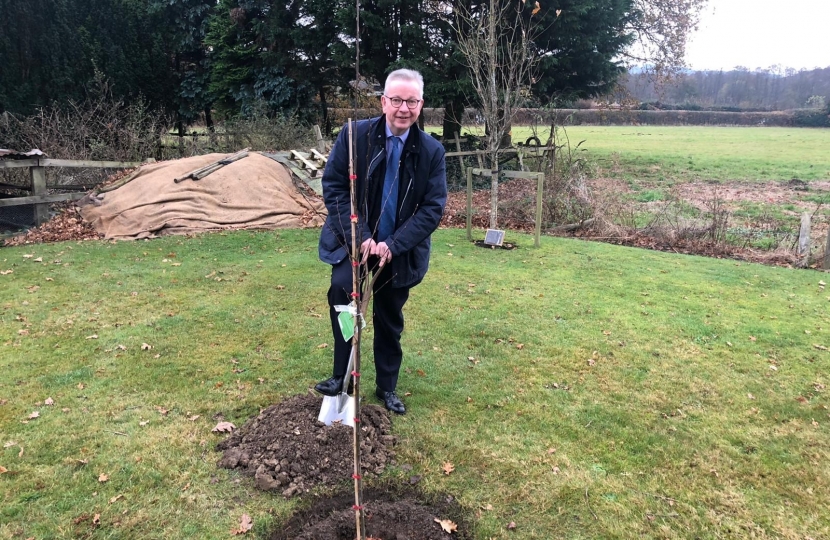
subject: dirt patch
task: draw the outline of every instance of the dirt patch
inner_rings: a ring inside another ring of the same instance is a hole
[[[217,466],[229,469],[237,469],[254,476],[256,486],[261,490],[281,492],[285,498],[305,493],[318,486],[334,486],[351,480],[353,472],[353,429],[344,425],[326,426],[317,420],[321,405],[321,397],[300,394],[268,407],[225,440],[218,444],[217,449],[224,452]],[[381,474],[388,465],[394,464],[394,445],[397,439],[390,434],[391,422],[387,411],[376,405],[361,405],[361,452],[363,475],[369,477]]]
[[[716,199],[726,212],[735,212],[748,203],[763,204],[780,208],[782,213],[796,220],[804,211],[815,212],[818,204],[809,198],[826,196],[830,191],[830,181],[812,181],[807,183],[794,179],[787,182],[733,182],[723,183],[703,182],[682,184],[667,189],[673,196],[706,213]],[[662,231],[619,226],[612,233],[595,223],[589,226],[577,227],[572,230],[546,230],[545,235],[574,236],[584,239],[642,248],[784,266],[798,265],[798,260],[792,247],[783,246],[771,251],[723,242],[713,242],[703,238],[686,238],[674,231]],[[499,186],[499,228],[532,233],[535,226],[527,208],[535,207],[536,184],[522,180],[510,180]],[[663,201],[638,203],[627,199],[626,195],[633,193],[628,184],[618,179],[603,177],[592,179],[589,184],[596,203],[607,212],[621,209],[633,218],[638,211],[655,211],[667,203]],[[441,226],[446,227],[466,227],[466,191],[450,192]],[[473,193],[473,226],[477,228],[489,228],[490,190],[482,189]],[[812,224],[812,235],[821,245],[814,247],[816,261],[823,251],[824,240],[828,227],[825,219],[819,216]],[[778,223],[758,223],[745,219],[735,221],[742,229],[763,231]],[[642,184],[642,189],[664,189],[660,186]],[[797,224],[792,231],[791,238],[798,238]]]
[[[815,203],[804,203],[803,199],[810,194],[822,194],[830,192],[830,182],[824,181],[814,181],[807,183],[792,180],[788,182],[741,182],[719,183],[693,183],[681,184],[676,187],[679,197],[700,209],[705,209],[710,202],[716,198],[728,205],[733,209],[743,202],[748,202],[761,204],[782,205],[790,204],[805,207],[815,207]]]
[[[400,488],[387,487],[364,490],[364,508],[367,537],[380,540],[446,540],[450,538],[462,540],[472,538],[462,514],[461,508],[452,497],[435,496],[428,502],[422,502],[424,497],[412,491],[405,491]],[[352,508],[355,493],[344,491],[331,496],[315,500],[308,509],[297,514],[270,536],[268,540],[352,540],[356,537],[355,514]],[[452,534],[444,531],[436,520],[448,520],[458,527]]]

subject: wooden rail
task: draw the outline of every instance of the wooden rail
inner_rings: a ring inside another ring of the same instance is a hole
[[[46,167],[91,168],[116,169],[134,168],[140,166],[141,162],[74,160],[39,158],[19,160],[0,160],[0,169],[29,168],[30,178],[30,185],[27,189],[33,195],[4,199],[0,199],[0,208],[5,207],[29,204],[35,204],[34,218],[37,226],[48,220],[48,207],[49,203],[81,199],[85,193],[46,194],[47,189],[60,189],[60,186],[46,186]]]

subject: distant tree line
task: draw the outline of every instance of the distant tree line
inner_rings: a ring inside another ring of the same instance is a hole
[[[830,105],[830,68],[797,71],[793,69],[776,66],[768,69],[751,70],[740,67],[730,71],[705,71],[681,72],[670,84],[656,85],[646,73],[628,73],[620,79],[621,85],[630,96],[644,103],[659,103],[662,108],[710,109],[750,111],[755,110],[766,111],[798,109],[802,108],[825,109]]]
[[[128,103],[139,97],[172,117],[181,131],[198,120],[210,126],[216,113],[225,119],[259,109],[323,123],[327,129],[331,127],[329,108],[350,103],[345,97],[355,85],[355,3],[351,0],[0,0],[0,112],[28,115],[40,108],[84,100],[92,86],[105,85],[114,98]],[[636,40],[659,42],[652,60],[661,69],[681,64],[685,40],[706,0],[499,0],[515,3],[533,14],[540,30],[531,46],[540,68],[525,90],[528,106],[550,105],[609,93],[625,70],[622,58]],[[453,10],[462,5],[467,12],[477,14],[486,0],[459,0],[459,4],[425,0],[361,0],[360,73],[370,81],[382,82],[389,71],[403,66],[418,69],[426,76],[428,105],[445,108],[445,133],[457,130],[465,108],[476,105],[467,69],[458,49]]]

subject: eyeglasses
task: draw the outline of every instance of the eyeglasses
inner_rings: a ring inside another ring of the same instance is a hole
[[[394,108],[398,108],[404,103],[406,103],[408,109],[414,109],[423,100],[415,99],[410,99],[404,100],[400,98],[396,97],[389,97],[384,95],[389,101]]]

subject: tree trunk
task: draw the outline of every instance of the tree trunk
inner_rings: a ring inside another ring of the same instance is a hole
[[[215,131],[215,127],[212,119],[211,106],[207,105],[204,109],[205,119],[205,123],[208,130],[211,134]]]
[[[444,140],[449,140],[454,138],[456,133],[461,133],[462,125],[461,121],[463,117],[465,108],[463,98],[457,97],[445,102],[444,107],[443,130],[443,136]]]
[[[490,209],[490,229],[497,229],[498,215],[498,194],[499,172],[498,153],[494,151],[491,155],[491,186]]]

